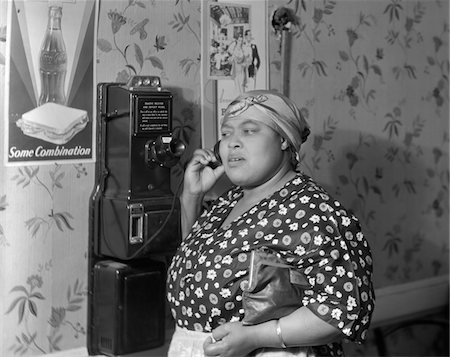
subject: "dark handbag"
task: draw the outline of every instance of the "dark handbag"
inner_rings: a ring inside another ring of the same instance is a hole
[[[294,267],[287,264],[278,256],[276,252],[266,247],[261,247],[251,252],[248,286],[243,288],[243,298],[244,318],[242,321],[244,325],[250,325],[257,324],[271,320],[278,319],[289,314],[302,306],[303,290],[310,286],[304,276]]]

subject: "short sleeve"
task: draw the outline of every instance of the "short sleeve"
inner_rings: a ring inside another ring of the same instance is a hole
[[[346,338],[355,342],[364,342],[374,308],[374,294],[371,277],[372,273],[372,259],[370,249],[356,217],[349,215],[343,210],[337,210],[325,220],[316,225],[316,231],[312,232],[309,253],[302,257],[303,264],[302,271],[309,281],[311,289],[305,290],[303,302],[316,316],[340,330]]]

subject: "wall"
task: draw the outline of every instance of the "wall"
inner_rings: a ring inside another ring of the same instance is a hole
[[[445,1],[286,1],[269,0],[269,14],[283,6],[291,9],[297,23],[286,36],[290,39],[287,81],[283,80],[280,38],[272,34],[269,38],[271,87],[288,93],[300,106],[312,128],[312,134],[304,148],[303,170],[325,185],[328,189],[359,217],[364,231],[373,251],[375,287],[380,288],[433,277],[445,277],[449,267],[449,207],[448,202],[449,166],[448,147],[449,143],[448,78],[449,70],[448,25],[449,3]],[[447,335],[439,326],[427,325],[412,326],[389,337],[387,342],[392,353],[411,355],[448,355],[448,323],[447,319]],[[347,346],[351,355],[375,355],[370,343],[364,347]],[[406,307],[416,305],[413,300],[403,300]]]
[[[320,181],[360,218],[364,230],[373,250],[376,288],[448,273],[449,216],[448,195],[449,172],[448,161],[449,126],[448,97],[448,1],[279,1],[271,0],[269,12],[287,5],[295,12],[298,24],[291,29],[289,80],[288,92],[302,109],[312,127],[312,134],[305,146],[303,170]],[[270,37],[271,86],[282,91],[281,57],[279,51],[280,40],[273,33]]]
[[[269,0],[269,14],[281,5],[298,6],[299,27],[293,28],[289,94],[302,107],[314,131],[305,147],[304,170],[321,182],[359,216],[374,253],[376,287],[387,286],[448,273],[448,1],[281,1]],[[0,355],[35,355],[86,345],[86,269],[88,199],[94,183],[93,165],[44,165],[25,168],[5,168],[2,163],[0,174],[0,290]],[[200,142],[200,0],[130,1],[103,1],[100,9],[97,54],[97,82],[124,81],[133,73],[161,75],[163,84],[175,93],[175,130],[189,145],[187,157]],[[269,44],[271,87],[281,89],[279,41],[272,33]],[[6,1],[0,1],[0,98],[4,99],[5,65]],[[69,226],[48,218],[52,209],[69,213]],[[0,132],[4,131],[4,103],[0,100]],[[174,184],[179,180],[184,162],[173,171]],[[150,20],[131,35],[131,29],[146,19]],[[0,154],[3,158],[3,141]]]

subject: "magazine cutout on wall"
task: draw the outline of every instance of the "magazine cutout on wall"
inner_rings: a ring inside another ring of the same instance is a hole
[[[242,1],[236,0],[234,1],[209,1],[207,7],[208,18],[206,35],[207,53],[206,70],[208,79],[217,81],[216,90],[216,123],[201,123],[205,126],[212,125],[216,127],[216,141],[220,136],[220,122],[224,112],[229,103],[236,98],[238,94],[255,89],[268,89],[268,53],[267,49],[268,27],[267,0]],[[261,19],[267,19],[267,21],[261,21]]]

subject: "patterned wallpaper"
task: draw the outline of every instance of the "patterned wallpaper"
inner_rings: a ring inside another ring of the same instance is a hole
[[[312,127],[312,135],[304,147],[303,170],[319,180],[359,217],[374,254],[375,286],[385,286],[448,273],[449,215],[448,197],[449,167],[448,147],[449,143],[448,79],[449,69],[449,46],[448,1],[270,1],[269,13],[286,6],[292,10],[296,24],[286,36],[290,36],[290,67],[285,74],[290,77],[289,94],[302,109]],[[280,39],[272,34],[270,38],[270,78],[272,87],[282,90]]]
[[[281,1],[269,0],[269,13],[280,6],[289,6],[296,14],[299,24],[291,30],[290,96],[301,106],[313,129],[313,134],[305,147],[304,170],[320,181],[360,217],[374,252],[376,286],[383,286],[448,273],[448,17],[448,1],[321,1]],[[48,165],[24,167],[5,167],[1,166],[0,181],[0,355],[37,355],[86,345],[86,316],[88,201],[94,182],[94,165]],[[97,46],[97,82],[125,81],[132,74],[153,74],[161,76],[163,84],[174,93],[174,130],[189,146],[183,162],[173,170],[173,183],[180,179],[184,163],[200,141],[200,0],[175,0],[155,1],[118,0],[101,2]],[[271,87],[281,90],[279,39],[271,33],[269,43]],[[0,3],[0,97],[4,99],[6,37],[6,1]],[[0,133],[4,128],[4,100],[0,104]]]

